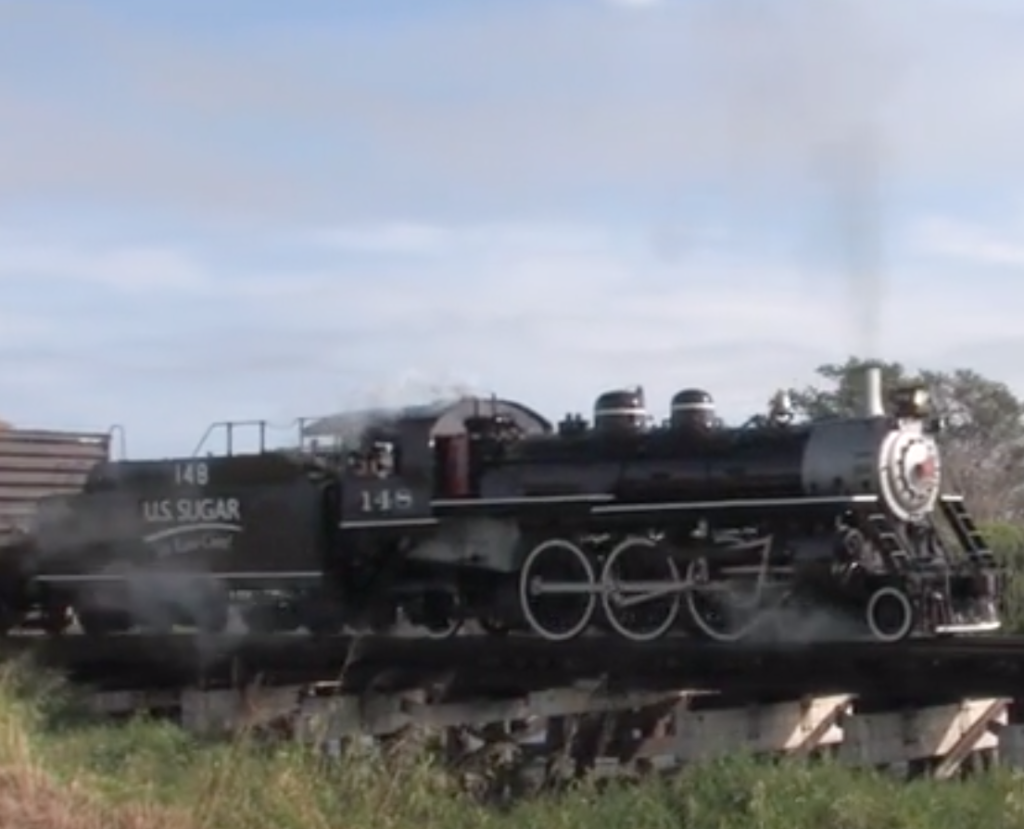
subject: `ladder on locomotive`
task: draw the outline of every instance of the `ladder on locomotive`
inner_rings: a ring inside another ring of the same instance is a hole
[[[969,560],[980,567],[991,567],[996,564],[995,557],[965,506],[963,497],[958,495],[942,495],[939,502],[940,511]],[[866,535],[892,567],[897,570],[905,570],[911,562],[911,555],[892,519],[883,513],[878,512],[868,515],[863,524]]]
[[[889,516],[880,512],[871,512],[863,522],[863,529],[868,539],[885,560],[887,564],[897,571],[904,571],[909,567],[911,560],[911,555],[904,541],[901,537]]]
[[[959,495],[941,495],[940,500],[940,508],[958,541],[961,545],[969,559],[974,563],[984,567],[993,567],[996,563],[996,558],[966,507],[963,496]]]

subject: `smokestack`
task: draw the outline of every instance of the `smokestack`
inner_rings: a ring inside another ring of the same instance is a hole
[[[866,365],[863,369],[863,380],[864,384],[863,397],[863,410],[862,415],[867,418],[885,416],[885,411],[883,403],[882,382],[882,372],[880,367],[876,365]]]

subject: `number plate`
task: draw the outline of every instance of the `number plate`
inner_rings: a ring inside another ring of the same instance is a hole
[[[398,512],[406,512],[415,508],[415,500],[413,494],[409,489],[381,487],[382,488],[363,488],[358,491],[358,508],[361,513],[370,514],[382,514]]]

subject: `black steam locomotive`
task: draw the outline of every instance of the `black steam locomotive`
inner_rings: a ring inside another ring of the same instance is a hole
[[[452,635],[469,619],[493,636],[522,631],[558,642],[601,632],[640,642],[681,631],[727,642],[812,621],[822,636],[856,634],[890,642],[916,635],[965,634],[999,628],[997,566],[959,497],[942,493],[941,457],[923,389],[897,389],[886,413],[877,372],[869,372],[863,416],[795,424],[782,394],[769,413],[732,428],[718,421],[710,395],[691,389],[674,396],[668,421],[652,425],[640,389],[608,392],[596,401],[592,425],[573,415],[556,426],[514,401],[480,398],[337,420],[331,429],[346,436],[338,446],[154,461],[109,462],[96,466],[80,494],[43,501],[33,531],[4,557],[7,617],[38,611],[52,631],[63,627],[69,607],[90,632],[187,623],[212,632],[224,629],[235,606],[249,627],[337,632],[346,627],[390,631],[401,616],[435,636]]]

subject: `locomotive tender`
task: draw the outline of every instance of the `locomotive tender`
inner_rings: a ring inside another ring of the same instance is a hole
[[[608,392],[597,399],[592,423],[571,415],[555,427],[537,413],[512,401],[472,398],[336,423],[351,432],[340,451],[307,449],[150,461],[107,462],[93,469],[81,493],[43,502],[33,532],[4,560],[20,566],[17,578],[5,578],[8,615],[39,607],[56,630],[70,606],[87,630],[110,632],[143,625],[193,624],[211,632],[225,628],[232,598],[249,595],[245,618],[265,627],[337,632],[346,626],[390,630],[400,613],[435,636],[451,635],[470,618],[493,636],[519,630],[562,643],[591,631],[643,642],[681,630],[718,641],[738,642],[788,618],[815,618],[837,636],[855,632],[887,643],[915,635],[963,634],[997,629],[1000,582],[995,562],[959,497],[943,493],[941,457],[923,389],[897,389],[886,413],[878,370],[867,371],[863,413],[853,418],[794,423],[783,396],[776,396],[771,413],[730,428],[717,420],[711,395],[691,388],[674,396],[669,420],[652,426],[641,389]]]

